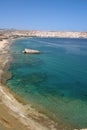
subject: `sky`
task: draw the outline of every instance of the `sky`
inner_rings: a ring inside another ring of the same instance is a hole
[[[86,31],[87,33],[87,0],[0,0],[0,28],[11,28],[15,29],[34,30],[40,30],[57,31]]]

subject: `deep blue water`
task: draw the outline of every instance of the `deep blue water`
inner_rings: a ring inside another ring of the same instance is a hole
[[[12,55],[14,59],[9,70],[13,75],[11,79],[7,81],[7,84],[9,88],[17,94],[21,95],[24,98],[30,102],[39,109],[48,113],[55,119],[59,118],[63,119],[67,122],[77,126],[78,127],[82,128],[83,127],[87,127],[87,39],[74,39],[54,38],[28,38],[24,39],[16,40],[12,46],[11,45],[11,50],[10,52]],[[24,54],[20,53],[26,48],[28,48],[40,50],[42,53],[38,55],[36,54]]]

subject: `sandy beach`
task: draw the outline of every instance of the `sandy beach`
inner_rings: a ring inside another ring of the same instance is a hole
[[[0,74],[0,126],[1,130],[34,130],[73,130],[74,128],[70,125],[66,123],[60,121],[60,120],[57,122],[55,122],[48,117],[39,112],[31,106],[31,104],[25,102],[20,98],[19,98],[9,90],[7,86],[3,85],[7,79],[8,79],[12,76],[11,75],[8,71],[9,63],[10,63],[12,59],[10,54],[8,52],[10,48],[11,42],[13,41],[9,40],[2,40],[4,41],[0,41]]]

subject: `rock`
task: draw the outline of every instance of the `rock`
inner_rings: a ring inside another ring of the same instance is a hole
[[[23,52],[22,50],[23,53],[32,54],[38,54],[42,53],[38,50],[26,49],[25,48]]]

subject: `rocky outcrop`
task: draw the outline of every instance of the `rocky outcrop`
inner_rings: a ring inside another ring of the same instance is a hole
[[[23,52],[22,50],[23,53],[32,54],[38,54],[42,53],[38,50],[26,49],[25,48]]]

